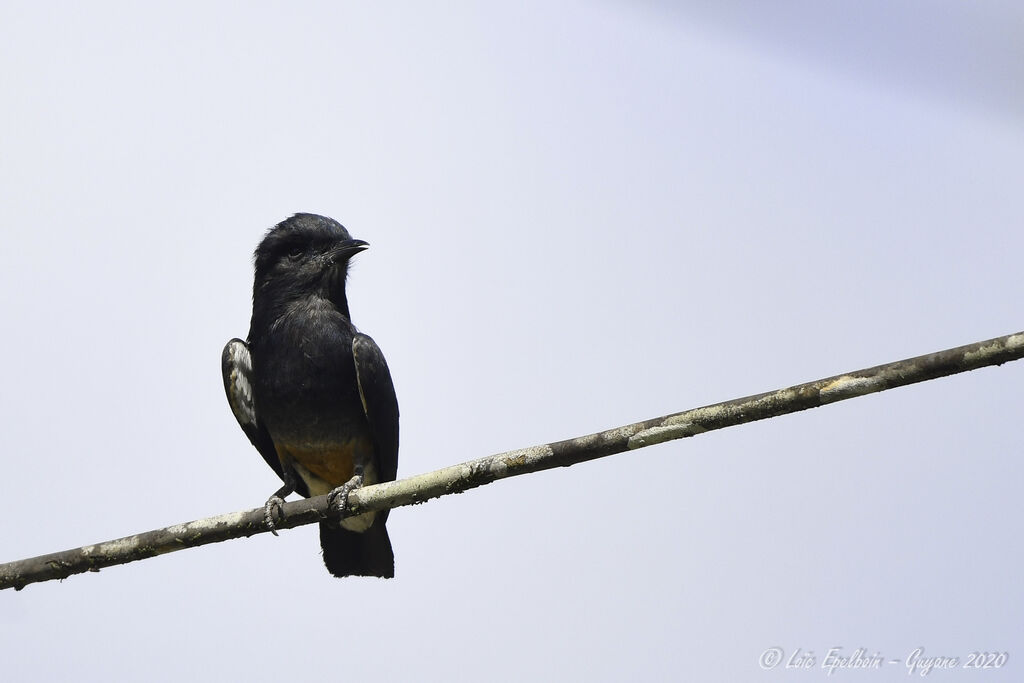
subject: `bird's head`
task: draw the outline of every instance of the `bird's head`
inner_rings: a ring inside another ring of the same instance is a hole
[[[350,258],[370,246],[365,241],[353,239],[345,228],[333,219],[317,215],[299,213],[271,228],[255,251],[254,300],[266,297],[281,303],[316,295],[332,301],[347,317],[348,309],[345,294],[345,282]]]

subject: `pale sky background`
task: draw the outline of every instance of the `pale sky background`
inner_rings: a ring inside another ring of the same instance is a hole
[[[349,293],[354,322],[378,341],[389,359],[402,409],[401,476],[1022,330],[1024,210],[1024,10],[1019,2],[874,2],[512,3],[348,3],[0,4],[0,201],[3,235],[0,430],[3,460],[0,561],[15,560],[261,504],[279,484],[237,426],[224,398],[218,361],[224,342],[249,330],[252,250],[268,227],[299,210],[331,215],[372,245],[353,265]],[[1020,681],[1024,656],[1022,363],[1014,363],[523,478],[393,512],[389,524],[397,560],[395,581],[332,579],[321,564],[315,527],[233,541],[0,594],[0,679],[61,681],[826,680],[820,661],[835,646],[903,660],[915,649],[963,660],[973,651],[1009,652],[1004,670],[933,672],[944,681]],[[762,651],[814,652],[814,671],[761,670]],[[907,680],[901,665],[835,675],[835,680]]]

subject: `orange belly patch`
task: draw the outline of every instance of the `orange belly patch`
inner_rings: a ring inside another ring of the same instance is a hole
[[[305,445],[299,446],[274,443],[284,466],[291,465],[307,485],[311,496],[322,495],[330,490],[347,482],[354,475],[354,465],[356,461],[369,462],[373,447],[363,439],[353,439],[340,444],[322,445]]]

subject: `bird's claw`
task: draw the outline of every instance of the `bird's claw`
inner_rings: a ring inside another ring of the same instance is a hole
[[[344,484],[332,490],[328,494],[328,508],[332,508],[342,513],[348,506],[348,499],[351,492],[356,489],[361,487],[363,483],[363,479],[362,475],[357,474]]]
[[[270,497],[266,502],[264,508],[264,516],[266,525],[273,535],[278,536],[276,529],[276,524],[274,520],[275,512],[283,518],[282,507],[285,501],[281,497],[275,494]]]

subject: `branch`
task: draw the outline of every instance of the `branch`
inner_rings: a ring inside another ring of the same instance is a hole
[[[808,409],[859,396],[1024,358],[1024,332],[1010,335],[774,391],[706,406],[577,438],[506,452],[396,481],[365,487],[352,492],[344,516],[327,508],[326,495],[284,504],[277,529],[285,529],[329,519],[424,502],[430,499],[475,488],[503,478],[565,466],[710,431]],[[265,532],[263,507],[199,520],[97,544],[0,565],[0,588],[21,588],[31,583],[55,579],[184,549]]]

